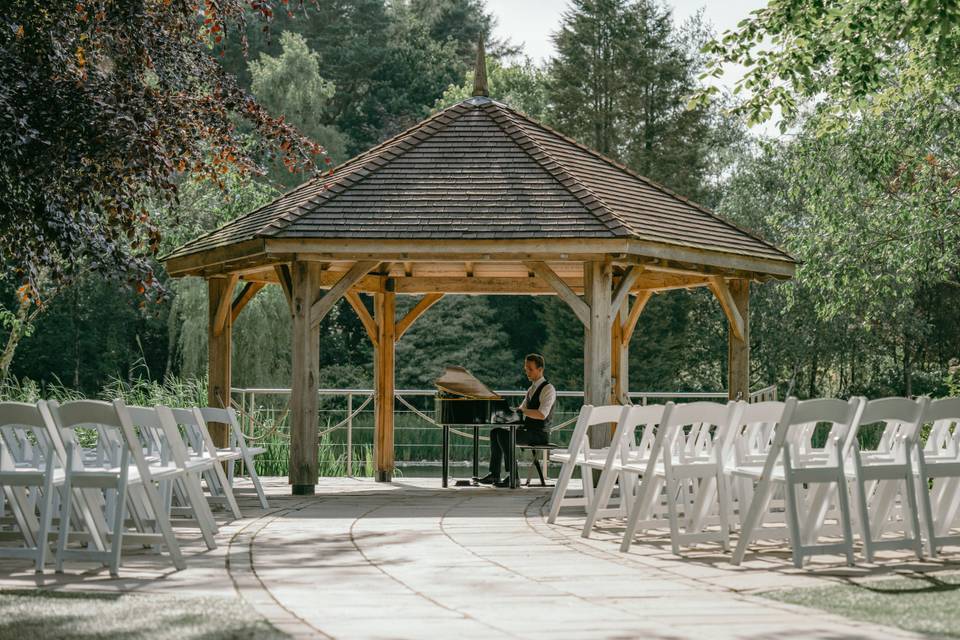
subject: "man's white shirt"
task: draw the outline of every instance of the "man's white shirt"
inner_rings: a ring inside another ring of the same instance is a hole
[[[549,416],[556,399],[556,390],[554,386],[548,383],[544,387],[540,393],[540,405],[538,409],[545,417]],[[538,387],[546,380],[542,376],[534,381],[529,388],[524,399],[519,407],[523,409],[527,407],[527,403]]]

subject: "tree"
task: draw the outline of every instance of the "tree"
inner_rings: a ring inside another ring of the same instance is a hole
[[[788,120],[795,116],[804,100],[824,95],[827,108],[837,112],[855,108],[859,101],[883,89],[897,76],[900,63],[907,56],[932,80],[946,86],[955,85],[960,68],[960,5],[954,2],[904,2],[900,0],[831,0],[820,2],[801,0],[775,0],[752,13],[733,30],[712,41],[704,50],[713,57],[706,73],[718,77],[722,75],[724,65],[734,64],[746,66],[746,73],[736,82],[736,91],[746,97],[735,109],[757,122],[769,119],[779,107]],[[711,86],[699,94],[698,102],[707,100],[719,90]]]
[[[415,388],[430,388],[433,380],[441,374],[445,365],[459,365],[465,367],[491,387],[513,386],[523,363],[513,359],[506,345],[507,338],[499,322],[484,298],[475,296],[446,296],[420,317],[396,345],[396,378],[398,386],[407,386]],[[397,317],[402,317],[406,310],[416,302],[411,298],[398,299]]]
[[[733,120],[723,120],[717,111],[702,107],[687,109],[688,96],[697,88],[697,76],[704,63],[697,52],[708,33],[698,16],[677,29],[669,9],[655,0],[574,0],[554,38],[558,54],[549,64],[550,95],[554,103],[553,122],[562,132],[686,196],[700,200],[710,200],[706,187],[713,178],[725,170],[714,161],[722,158],[717,151],[736,142],[741,129]]]
[[[283,117],[307,137],[326,148],[328,164],[338,163],[346,159],[347,138],[335,128],[325,123],[323,113],[325,106],[333,97],[336,91],[335,85],[321,77],[319,71],[319,55],[308,47],[305,38],[297,33],[285,31],[280,36],[282,53],[275,57],[262,52],[257,60],[250,61],[251,90],[260,104],[273,115]],[[281,164],[273,174],[286,186],[295,186],[309,177],[304,171],[290,172]]]
[[[161,289],[150,258],[160,249],[160,230],[146,205],[148,198],[174,203],[185,176],[203,177],[219,183],[225,171],[258,172],[257,158],[272,151],[292,166],[310,165],[322,150],[282,120],[273,118],[226,75],[213,56],[229,26],[245,21],[250,6],[262,18],[272,15],[272,3],[237,0],[206,4],[200,12],[193,2],[57,2],[14,0],[4,13],[0,37],[0,144],[5,149],[0,164],[0,259],[5,277],[16,284],[18,310],[25,305],[41,305],[79,273],[88,272],[114,277],[141,295]],[[248,123],[255,136],[242,135],[235,119]]]

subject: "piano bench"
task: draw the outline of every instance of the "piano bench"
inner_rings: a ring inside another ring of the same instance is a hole
[[[544,470],[540,462],[538,455],[542,453],[548,453],[554,450],[566,448],[564,446],[554,443],[548,443],[540,445],[529,444],[516,446],[520,451],[529,450],[531,454],[533,465],[538,474],[540,481],[542,487],[552,486],[547,484]],[[525,480],[525,486],[529,487],[531,483],[531,478],[532,472],[528,468],[527,476]],[[545,462],[549,465],[549,457],[545,457]]]

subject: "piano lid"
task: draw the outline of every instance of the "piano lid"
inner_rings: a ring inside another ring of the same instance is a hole
[[[442,392],[470,399],[483,400],[498,400],[503,399],[471,374],[465,367],[455,366],[447,366],[443,374],[434,381],[435,386]]]

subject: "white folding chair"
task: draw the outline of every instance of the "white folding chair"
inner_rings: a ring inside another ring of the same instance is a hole
[[[847,436],[846,457],[853,460],[852,468],[846,467],[847,478],[854,485],[858,514],[856,520],[862,541],[866,560],[872,563],[875,551],[885,549],[911,549],[922,559],[923,553],[913,463],[913,456],[919,445],[920,429],[928,399],[884,398],[865,401]],[[858,438],[865,430],[882,422],[883,430],[877,447],[872,450],[862,450]],[[901,531],[902,535],[892,539],[882,539],[884,534],[893,530]]]
[[[550,460],[562,464],[552,496],[548,520],[551,524],[555,522],[561,508],[565,506],[579,506],[588,507],[593,497],[593,485],[592,472],[584,465],[589,460],[605,461],[608,447],[596,449],[591,448],[589,442],[589,429],[593,427],[610,428],[610,424],[618,422],[623,407],[619,405],[598,406],[584,405],[581,410],[567,450],[551,453]],[[581,496],[568,496],[567,492],[572,475],[579,466],[581,473],[583,490]]]
[[[186,566],[155,482],[173,479],[183,474],[175,465],[150,465],[146,460],[126,406],[119,398],[111,403],[86,400],[62,404],[48,403],[66,448],[64,494],[61,506],[56,562],[57,572],[62,571],[64,561],[69,559],[97,561],[109,566],[111,575],[118,575],[124,541],[165,546],[175,567],[180,570]],[[99,489],[108,494],[106,502],[108,529],[99,532],[101,538],[110,542],[109,549],[68,549],[73,488],[82,489]],[[138,532],[125,531],[130,487],[136,488],[144,501],[135,505],[131,502],[131,515],[135,518]],[[87,428],[91,434],[96,434],[96,449],[85,451],[81,446],[76,432]],[[135,514],[141,508],[143,513]]]
[[[748,476],[738,476],[732,472],[737,467],[749,467],[755,465],[762,465],[768,453],[772,440],[775,426],[783,414],[784,402],[770,401],[751,403],[739,400],[740,406],[727,439],[726,451],[723,455],[724,463],[724,476],[730,488],[731,506],[737,518],[730,517],[738,529],[741,524],[753,496],[753,479]],[[782,507],[782,498],[776,508]]]
[[[145,445],[145,457],[156,457],[162,465],[173,464],[183,471],[183,475],[163,483],[163,497],[171,516],[174,510],[171,506],[173,497],[177,496],[182,504],[182,511],[191,517],[185,518],[170,518],[171,526],[194,526],[199,529],[208,549],[212,550],[217,547],[214,536],[218,529],[216,522],[202,491],[201,476],[204,470],[218,462],[207,459],[190,459],[175,420],[169,408],[163,406],[151,407],[128,406],[128,410],[134,425],[138,430]]]
[[[206,422],[214,422],[226,424],[230,427],[229,446],[225,449],[232,453],[238,453],[254,486],[262,508],[269,509],[269,505],[258,474],[256,473],[254,458],[267,450],[262,447],[247,447],[246,439],[239,424],[235,410],[231,407],[225,409],[210,407],[205,407],[201,409],[201,414]],[[228,478],[232,487],[234,470],[233,463],[228,468]]]
[[[52,527],[55,493],[64,486],[63,459],[58,456],[54,442],[56,428],[46,406],[15,402],[2,402],[0,406],[0,487],[13,515],[24,547],[0,547],[0,557],[28,558],[34,561],[36,573],[42,573],[49,549],[49,537]]]
[[[625,471],[626,465],[645,465],[653,448],[656,429],[664,415],[664,405],[626,405],[621,413],[611,445],[602,464],[596,459],[585,460],[585,466],[592,468],[602,467],[602,472],[582,530],[582,537],[589,537],[598,519],[608,517],[626,516],[626,509],[636,489],[638,476],[635,472]],[[620,487],[620,504],[618,509],[608,509],[614,487],[618,482]],[[641,432],[638,440],[636,432],[639,427]]]
[[[806,557],[822,553],[843,553],[849,564],[853,564],[853,544],[843,451],[846,437],[862,404],[860,398],[852,398],[849,402],[833,399],[798,400],[790,397],[784,405],[783,414],[775,427],[772,442],[762,463],[740,465],[729,470],[734,474],[748,478],[756,484],[747,514],[742,520],[739,540],[731,561],[737,566],[742,562],[748,544],[758,538],[782,538],[781,531],[771,531],[763,526],[770,513],[770,503],[776,486],[782,487],[786,498],[787,535],[791,542],[794,565],[802,567]],[[820,542],[820,538],[827,532],[826,519],[831,512],[837,518],[842,542]],[[824,448],[815,448],[812,443],[815,432],[825,424],[830,425]],[[801,505],[800,496],[805,489],[806,497]],[[805,517],[801,518],[801,506],[805,508]]]
[[[959,526],[960,506],[960,398],[953,397],[929,401],[924,413],[923,423],[932,423],[925,446],[917,449],[917,480],[916,485],[922,507],[929,556],[936,557],[939,547],[960,544],[960,532],[952,531]]]
[[[664,492],[672,546],[673,554],[680,554],[680,547],[705,542],[720,542],[726,550],[729,546],[730,514],[728,487],[723,477],[727,435],[739,408],[737,403],[696,402],[676,405],[668,403],[646,464],[624,464],[624,470],[642,474],[640,485],[629,511],[621,551],[628,551],[642,520],[644,529],[649,528],[651,517]]]
[[[215,502],[225,502],[234,518],[241,519],[242,515],[227,475],[224,469],[224,464],[231,465],[242,456],[240,452],[229,449],[219,450],[214,444],[208,430],[204,419],[199,408],[171,408],[170,410],[177,424],[184,428],[184,441],[187,446],[191,462],[198,460],[214,463],[203,466],[201,472],[210,493],[209,500]]]

